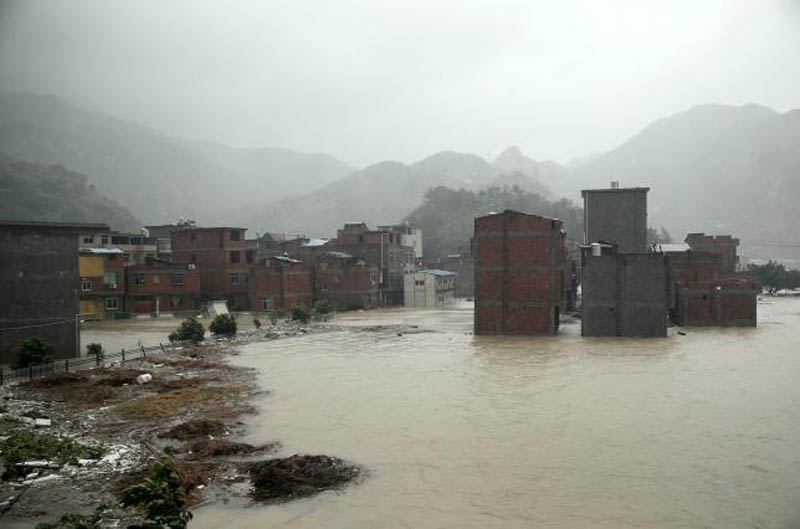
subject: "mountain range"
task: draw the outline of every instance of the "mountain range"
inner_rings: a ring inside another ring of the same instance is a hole
[[[362,220],[371,225],[399,222],[419,205],[427,188],[441,186],[475,191],[493,186],[515,186],[548,198],[566,197],[579,203],[581,189],[605,187],[614,179],[624,186],[650,186],[648,198],[650,226],[664,226],[680,240],[690,231],[739,234],[746,256],[800,256],[796,234],[800,228],[800,110],[782,113],[760,106],[701,105],[654,122],[615,149],[563,165],[531,159],[513,146],[492,161],[473,154],[443,151],[411,164],[388,161],[357,169],[333,157],[274,148],[246,149],[170,138],[150,128],[77,108],[55,97],[24,94],[0,94],[0,155],[24,161],[61,165],[84,174],[97,190],[127,207],[137,217],[149,223],[174,221],[179,215],[194,218],[201,224],[239,224],[256,231],[302,232],[311,235],[332,235],[344,222]]]

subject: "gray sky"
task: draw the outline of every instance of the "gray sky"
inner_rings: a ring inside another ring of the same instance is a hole
[[[490,156],[513,144],[534,158],[562,161],[615,147],[653,120],[701,103],[758,103],[783,111],[800,107],[800,0],[619,0],[421,1],[412,0],[250,1],[72,1],[0,0],[0,90],[56,94],[84,107],[143,123],[177,137],[211,140],[239,146],[276,146],[329,153],[359,166],[387,159],[410,162],[446,148]]]

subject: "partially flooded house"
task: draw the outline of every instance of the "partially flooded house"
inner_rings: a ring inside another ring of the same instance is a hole
[[[510,210],[475,218],[474,229],[475,305],[474,330],[476,334],[556,334],[565,293],[566,255],[565,241],[566,237],[562,220]]]

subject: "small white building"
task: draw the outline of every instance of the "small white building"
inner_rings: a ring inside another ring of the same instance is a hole
[[[415,308],[434,308],[453,303],[455,299],[455,285],[456,273],[448,271],[435,269],[428,269],[405,274],[404,281],[404,299],[406,307]]]

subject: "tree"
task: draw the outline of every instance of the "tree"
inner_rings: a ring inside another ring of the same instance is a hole
[[[209,330],[216,335],[232,335],[237,333],[237,323],[235,318],[229,314],[218,314],[214,319],[209,326]]]
[[[169,334],[168,338],[171,342],[180,341],[191,341],[196,343],[202,341],[204,338],[205,330],[202,324],[193,317],[190,317],[182,322],[178,329]]]
[[[652,228],[647,228],[647,236],[648,244],[670,244],[674,242],[674,240],[670,233],[662,226],[659,230]]]
[[[299,321],[303,323],[309,323],[312,314],[310,309],[304,305],[300,304],[295,306],[292,310],[292,320]]]
[[[55,351],[53,347],[35,336],[31,338],[24,339],[19,342],[15,350],[15,361],[13,367],[16,369],[53,362],[55,358]]]
[[[121,503],[124,507],[142,506],[146,507],[146,518],[143,524],[129,526],[129,529],[185,529],[193,514],[186,509],[185,496],[180,484],[180,480],[170,453],[165,451],[164,455],[150,467],[150,476],[143,481],[127,488],[122,492]]]
[[[757,280],[765,287],[772,291],[784,289],[793,289],[800,288],[800,270],[793,269],[787,270],[784,265],[776,261],[769,260],[766,264],[761,265],[751,264],[747,266],[747,272]]]

